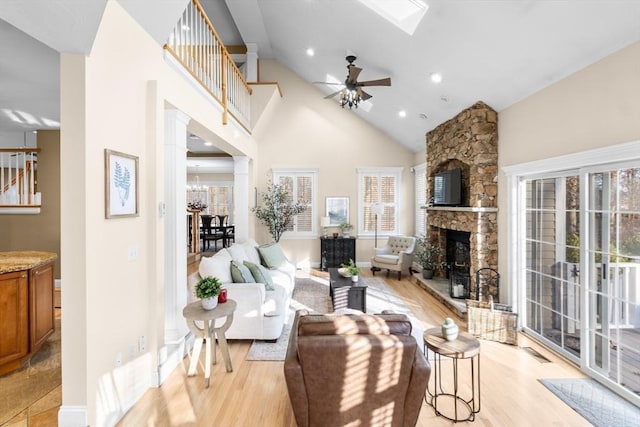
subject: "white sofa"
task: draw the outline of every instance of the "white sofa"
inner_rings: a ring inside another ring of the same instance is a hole
[[[231,247],[220,250],[213,257],[203,257],[200,262],[198,274],[195,280],[190,280],[191,289],[199,277],[214,276],[219,278],[227,290],[227,296],[235,301],[237,305],[232,324],[225,334],[227,339],[245,339],[276,340],[280,337],[285,323],[289,320],[288,311],[295,283],[295,266],[287,260],[277,268],[272,268],[267,271],[273,282],[274,290],[267,290],[264,283],[233,283],[231,271],[231,261],[234,260],[241,264],[247,261],[260,265],[262,260],[258,251],[258,244],[251,239],[241,243],[234,243]]]

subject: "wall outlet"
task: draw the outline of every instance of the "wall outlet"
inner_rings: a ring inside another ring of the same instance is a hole
[[[117,368],[122,366],[122,354],[123,353],[119,352],[116,354],[115,363],[115,367]]]
[[[139,351],[140,352],[144,352],[146,349],[146,339],[144,335],[143,335],[139,337],[138,347]]]

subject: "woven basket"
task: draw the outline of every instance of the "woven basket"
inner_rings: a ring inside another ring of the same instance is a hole
[[[470,300],[466,300],[468,329],[468,333],[480,338],[514,345],[517,345],[517,314],[510,311],[510,307],[499,304],[494,304],[491,299],[489,302]]]

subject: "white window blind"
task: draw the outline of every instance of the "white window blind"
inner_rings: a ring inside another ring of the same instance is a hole
[[[378,220],[378,234],[389,235],[398,234],[399,226],[399,189],[401,173],[402,168],[363,168],[358,170],[359,214],[358,230],[360,235],[373,235],[376,230],[376,220],[375,216],[371,211],[371,206],[375,203],[382,203],[384,211]]]
[[[303,212],[295,217],[292,225],[288,228],[287,233],[282,237],[311,236],[316,234],[316,226],[313,218],[316,218],[315,200],[316,188],[316,178],[317,172],[314,170],[304,170],[289,169],[285,170],[274,170],[274,182],[284,186],[293,200],[304,201],[308,208]]]

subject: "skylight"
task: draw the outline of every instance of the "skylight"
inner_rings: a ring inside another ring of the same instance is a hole
[[[427,4],[420,0],[357,0],[408,34],[412,35],[426,13],[428,9]]]

